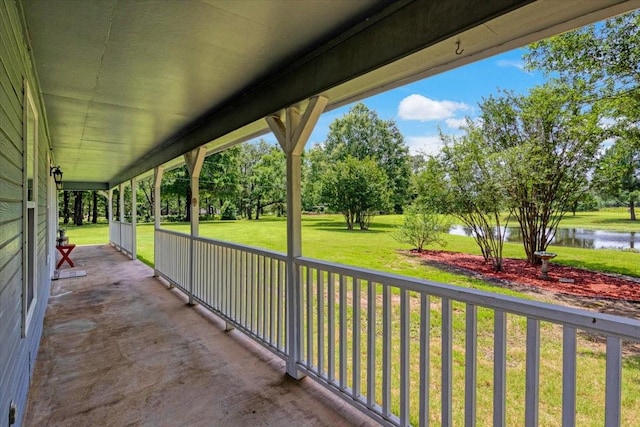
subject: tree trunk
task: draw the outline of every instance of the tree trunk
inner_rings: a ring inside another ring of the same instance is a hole
[[[93,205],[92,218],[92,222],[93,224],[97,224],[98,216],[98,196],[97,191],[93,190]]]
[[[74,223],[77,227],[83,225],[83,205],[82,201],[83,191],[75,191],[74,212]]]
[[[88,199],[87,212],[87,221],[88,223],[91,219],[92,205],[92,201],[94,201],[90,198]]]
[[[191,205],[192,193],[191,188],[189,185],[186,189],[186,193],[185,214],[185,219],[187,222],[191,221],[191,213],[192,215],[191,209]]]
[[[63,223],[68,225],[70,216],[69,204],[69,200],[70,196],[69,195],[69,191],[63,191]]]
[[[635,209],[635,205],[634,201],[631,201],[629,205],[630,219],[630,220],[635,221],[636,219]]]

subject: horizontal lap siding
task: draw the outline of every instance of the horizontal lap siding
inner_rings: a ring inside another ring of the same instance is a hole
[[[21,17],[14,1],[0,2],[0,340],[2,350],[0,354],[0,420],[6,422],[11,400],[18,406],[17,425],[21,424],[25,409],[30,377],[36,357],[42,330],[43,319],[50,287],[48,259],[47,183],[49,178],[47,131],[42,111],[39,107],[41,100],[31,60],[25,45]],[[22,169],[23,81],[26,77],[29,81],[33,98],[38,107],[39,122],[37,224],[37,301],[26,338],[21,338],[22,322],[22,241],[23,219],[22,190]]]

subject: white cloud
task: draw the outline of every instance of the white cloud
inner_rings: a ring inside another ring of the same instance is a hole
[[[470,109],[470,106],[464,103],[445,100],[441,101],[434,100],[417,94],[413,94],[401,100],[398,110],[398,114],[401,119],[408,120],[428,121],[433,120],[442,120],[454,117],[457,111]]]
[[[444,145],[442,141],[439,136],[411,136],[406,138],[407,145],[409,146],[410,153],[413,155],[420,153],[423,153],[429,155],[434,155],[439,153],[441,149]]]
[[[445,120],[445,122],[449,128],[460,129],[465,126],[467,122],[465,118],[450,118]]]
[[[522,71],[524,71],[524,62],[520,61],[501,59],[496,62],[496,63],[499,67],[503,67],[505,68],[509,67],[513,67],[518,69]]]

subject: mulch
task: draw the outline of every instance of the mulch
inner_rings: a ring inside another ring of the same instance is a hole
[[[525,260],[504,258],[504,270],[500,272],[494,272],[491,262],[485,262],[481,256],[445,251],[424,251],[420,253],[413,251],[414,255],[419,256],[428,263],[442,266],[489,281],[501,283],[507,282],[521,286],[542,289],[550,292],[570,295],[626,301],[640,302],[640,279],[623,276],[608,274],[550,263],[549,274],[550,280],[540,279],[540,266],[529,265]],[[572,279],[574,283],[562,283],[561,279]]]

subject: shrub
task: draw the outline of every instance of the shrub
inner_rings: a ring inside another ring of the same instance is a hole
[[[226,200],[221,209],[221,220],[236,220],[237,218],[237,211],[235,205],[227,201]]]
[[[418,252],[422,252],[425,246],[432,244],[437,244],[444,247],[446,243],[442,237],[442,233],[447,233],[451,225],[446,221],[444,217],[422,207],[411,206],[405,213],[403,224],[397,228],[393,234],[394,239],[402,243],[407,243],[412,245],[416,248]]]

